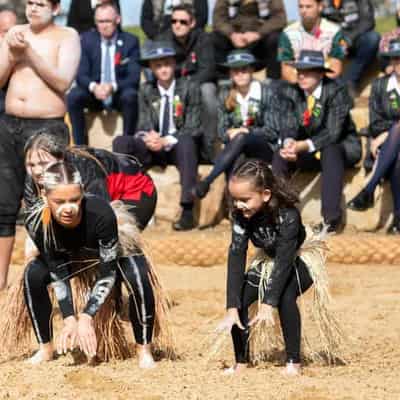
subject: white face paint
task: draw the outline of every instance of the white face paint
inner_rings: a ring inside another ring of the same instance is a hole
[[[245,202],[241,201],[235,201],[234,204],[237,209],[241,211],[246,211],[250,210],[250,208]]]
[[[73,203],[65,203],[56,208],[56,215],[57,219],[61,219],[63,215],[64,212],[70,213],[72,218],[79,214],[79,207],[77,204]]]

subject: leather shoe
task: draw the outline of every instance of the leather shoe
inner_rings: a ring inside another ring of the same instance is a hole
[[[191,211],[184,210],[181,215],[178,221],[174,222],[172,226],[174,230],[179,231],[187,231],[192,230],[195,226],[192,209]]]
[[[347,208],[349,208],[355,211],[364,211],[374,206],[374,194],[363,190],[351,200],[347,203]]]
[[[322,222],[314,226],[312,229],[315,234],[318,234],[321,233],[325,228],[327,233],[333,233],[338,234],[342,232],[344,228],[344,225],[341,217],[336,219],[329,222]]]
[[[397,217],[395,216],[391,225],[387,230],[387,234],[393,235],[397,235],[400,234],[400,217]]]
[[[201,181],[199,182],[198,182],[192,192],[193,196],[198,198],[201,199],[205,197],[209,191],[210,187],[210,185],[205,181]]]

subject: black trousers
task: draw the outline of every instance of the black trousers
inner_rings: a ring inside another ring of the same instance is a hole
[[[275,152],[272,163],[272,169],[274,174],[287,178],[297,169],[310,170],[321,170],[322,185],[321,186],[321,203],[322,207],[321,212],[325,222],[328,223],[342,217],[341,201],[345,169],[345,154],[342,144],[333,144],[326,147],[320,151],[320,160],[317,159],[313,153],[304,153],[300,154],[296,162],[289,162],[285,160],[280,156],[279,151]]]
[[[100,111],[104,109],[103,103],[95,98],[94,95],[87,90],[77,86],[70,91],[67,97],[68,109],[72,126],[74,141],[76,145],[82,145],[87,144],[87,136],[85,123],[84,110],[86,108],[95,111]],[[138,108],[137,91],[133,88],[128,88],[126,89],[121,89],[114,93],[111,108],[119,111],[122,113],[123,121],[123,135],[132,135],[135,131],[138,113]]]
[[[192,189],[196,185],[198,164],[198,146],[196,141],[191,135],[182,135],[177,137],[179,142],[169,151],[152,152],[148,149],[141,138],[129,136],[119,136],[114,139],[113,144],[113,151],[119,153],[124,153],[132,155],[138,158],[141,163],[147,168],[155,165],[159,165],[164,167],[169,164],[175,165],[179,171],[181,187],[182,187],[180,201],[181,205],[188,205],[193,203]]]
[[[144,256],[139,255],[128,257],[120,257],[119,262],[120,268],[116,285],[118,285],[122,282],[126,285],[129,295],[129,314],[133,329],[135,339],[138,344],[148,344],[152,342],[152,337],[155,313],[155,304],[153,292],[148,275],[148,263]],[[24,275],[24,291],[25,299],[37,340],[41,344],[49,343],[53,338],[51,321],[52,307],[47,287],[51,282],[50,272],[48,266],[39,258],[37,258],[27,265]]]
[[[300,313],[297,304],[297,297],[308,289],[312,284],[312,280],[304,263],[300,258],[297,258],[293,267],[293,272],[289,278],[281,296],[278,307],[279,314],[285,345],[287,361],[298,363],[300,362],[301,326],[301,322]],[[247,272],[242,294],[242,303],[239,312],[240,319],[245,329],[244,331],[235,325],[232,329],[231,333],[233,341],[235,354],[235,359],[237,363],[245,363],[249,362],[249,331],[248,324],[249,320],[248,313],[248,309],[254,302],[258,300],[258,289],[260,278],[259,270],[256,274],[252,269]]]
[[[251,44],[248,49],[252,52],[257,59],[264,64],[267,69],[267,74],[269,78],[276,79],[280,79],[281,73],[281,68],[280,63],[277,58],[278,46],[279,38],[281,31],[273,31],[263,37],[258,41]],[[229,38],[219,32],[213,32],[213,38],[215,50],[215,55],[217,64],[225,63],[227,54],[235,48]]]
[[[24,148],[27,140],[36,133],[45,129],[50,129],[59,140],[67,145],[69,142],[69,131],[62,118],[41,119],[37,118],[33,119],[15,117],[7,114],[2,114],[0,117],[0,217],[0,237],[15,236],[15,225],[23,194],[26,170],[25,171]]]

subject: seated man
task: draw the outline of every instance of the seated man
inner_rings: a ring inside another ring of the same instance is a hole
[[[262,61],[267,69],[268,77],[275,79],[280,79],[280,64],[277,59],[277,52],[279,36],[282,30],[286,26],[287,20],[283,0],[217,0],[215,6],[213,18],[214,41],[217,63],[221,64],[225,62],[227,54],[232,50],[236,48],[248,48],[258,60]]]
[[[201,110],[200,91],[198,86],[195,82],[182,78],[174,79],[176,62],[175,57],[176,53],[170,44],[161,42],[151,42],[142,52],[142,63],[150,68],[156,79],[155,83],[149,82],[142,85],[139,94],[139,107],[140,113],[137,133],[133,136],[118,136],[113,143],[113,152],[132,154],[138,158],[146,168],[156,165],[166,166],[168,164],[175,164],[179,170],[181,186],[181,201],[182,212],[179,220],[172,225],[175,230],[191,230],[194,226],[192,191],[197,181],[198,152],[197,139],[201,132]]]
[[[167,0],[163,1],[155,0],[144,0],[142,5],[141,18],[141,26],[148,39],[154,40],[161,34],[169,30],[171,23],[171,15],[174,7],[182,5],[187,5],[193,8],[196,18],[196,28],[203,30],[207,23],[208,19],[208,0]]]
[[[172,20],[171,29],[159,38],[164,38],[172,43],[176,52],[178,61],[176,71],[178,76],[184,76],[200,85],[201,93],[203,117],[204,125],[202,131],[204,133],[202,147],[202,158],[206,161],[210,161],[213,159],[214,149],[217,133],[217,99],[215,79],[215,66],[214,50],[211,35],[196,27],[196,20],[194,14],[194,10],[188,5],[174,7],[172,14]]]
[[[13,9],[3,8],[5,9],[0,10],[0,41],[4,39],[5,36],[10,29],[17,24],[17,15]],[[5,99],[7,88],[5,85],[0,91],[0,113],[3,113],[5,110]]]
[[[322,0],[298,0],[298,7],[301,20],[290,25],[281,33],[280,38],[278,52],[278,60],[282,62],[281,66],[282,78],[292,83],[296,83],[297,79],[296,70],[292,63],[297,60],[301,49],[319,50],[323,52],[325,57],[328,61],[330,69],[334,72],[326,74],[329,78],[336,79],[342,72],[345,41],[339,25],[338,25],[320,16],[323,8]]]
[[[88,108],[92,110],[115,109],[122,112],[123,120],[123,135],[134,133],[137,119],[137,91],[140,80],[139,49],[138,39],[133,35],[122,31],[117,28],[121,19],[117,7],[112,3],[104,3],[96,7],[95,15],[97,30],[88,31],[81,35],[82,55],[76,81],[77,85],[68,95],[68,111],[70,116],[75,144],[88,144],[85,129],[84,109]]]
[[[322,215],[325,222],[318,225],[317,230],[322,230],[324,224],[328,226],[328,232],[340,232],[343,223],[342,218],[341,200],[345,167],[354,165],[361,157],[361,145],[350,111],[353,107],[353,103],[346,87],[324,76],[326,72],[331,72],[326,69],[323,53],[318,51],[302,50],[298,62],[294,64],[298,75],[298,83],[293,85],[283,84],[280,88],[276,101],[280,102],[281,118],[280,131],[282,144],[280,149],[275,152],[272,163],[272,171],[276,174],[287,178],[297,168],[304,168],[308,169],[321,168],[322,184]],[[271,113],[266,117],[276,119]]]
[[[351,95],[356,95],[364,72],[375,58],[379,47],[380,35],[374,31],[375,24],[374,7],[371,0],[324,0],[323,16],[332,21],[340,24],[348,47],[347,53],[351,61],[344,74],[344,81],[348,84]]]

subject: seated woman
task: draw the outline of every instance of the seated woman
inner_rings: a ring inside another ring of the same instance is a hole
[[[24,199],[27,209],[36,202],[39,195],[43,171],[49,163],[64,160],[73,164],[81,174],[86,193],[95,194],[109,201],[122,200],[134,215],[139,229],[144,230],[154,213],[157,200],[157,194],[155,186],[150,176],[143,171],[138,161],[131,156],[109,152],[105,150],[86,147],[70,147],[58,141],[50,130],[46,129],[31,137],[25,147],[25,161],[28,174],[25,187]]]
[[[288,178],[295,169],[300,168],[321,170],[322,183],[321,187],[322,193],[321,198],[323,222],[316,226],[316,230],[320,230],[326,225],[329,232],[340,232],[343,225],[341,202],[345,168],[352,166],[359,161],[361,154],[361,145],[350,113],[353,103],[346,87],[324,76],[327,69],[322,51],[301,50],[298,62],[294,64],[298,73],[298,83],[293,85],[283,84],[280,92],[276,99],[281,104],[280,109],[282,127],[281,134],[286,133],[286,137],[281,136],[282,146],[274,155],[272,165],[274,174]]]
[[[369,103],[370,121],[369,132],[372,137],[371,146],[371,153],[376,160],[372,176],[367,184],[348,204],[348,208],[358,211],[366,210],[374,205],[374,193],[377,186],[385,177],[389,177],[393,199],[393,209],[394,217],[393,222],[387,232],[390,234],[400,234],[400,127],[399,123],[400,115],[400,39],[390,40],[388,52],[381,54],[390,60],[390,65],[394,71],[390,75],[378,78],[373,82]]]
[[[79,171],[71,164],[64,162],[57,162],[49,166],[41,176],[43,202],[38,202],[28,210],[25,227],[41,254],[28,263],[24,275],[24,291],[26,303],[39,346],[39,350],[30,360],[33,364],[53,359],[52,305],[47,288],[48,284],[53,288],[63,319],[63,327],[57,342],[58,353],[63,353],[78,346],[90,359],[96,355],[98,340],[95,333],[94,318],[104,305],[113,288],[121,282],[125,283],[129,296],[129,316],[138,348],[139,366],[143,368],[155,367],[150,348],[156,314],[151,272],[146,259],[138,248],[133,254],[122,254],[116,215],[107,201],[92,195],[85,195]],[[89,265],[96,273],[96,278],[90,294],[86,296],[87,302],[83,309],[75,309],[70,280],[72,276],[82,274],[82,265],[94,259],[98,261]],[[107,331],[100,334],[107,337]],[[116,340],[115,336],[110,338],[111,341]],[[116,290],[117,296],[122,292]]]
[[[211,183],[223,172],[230,174],[235,162],[242,154],[248,158],[259,158],[271,163],[273,151],[277,144],[277,138],[274,133],[266,128],[264,118],[266,113],[271,112],[269,108],[272,92],[271,87],[253,78],[253,72],[260,66],[252,54],[246,50],[235,50],[228,54],[226,63],[221,66],[228,69],[232,82],[231,86],[221,89],[219,97],[218,120],[218,131],[220,138],[225,145],[224,150],[216,157],[215,164],[209,175],[195,186],[194,194],[201,199],[208,193]]]

